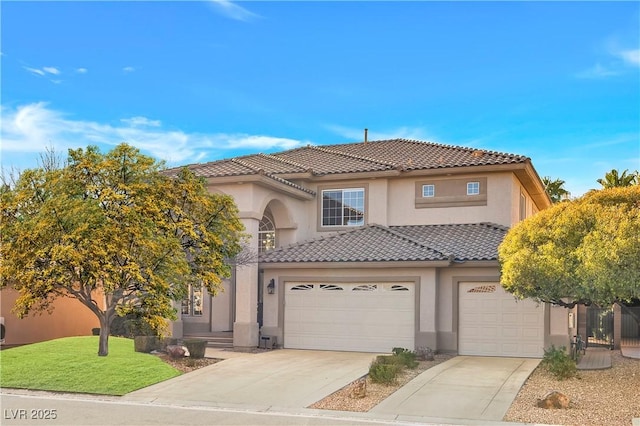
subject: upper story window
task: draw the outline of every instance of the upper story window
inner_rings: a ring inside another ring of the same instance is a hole
[[[360,226],[364,225],[365,207],[365,192],[364,188],[350,188],[348,189],[331,189],[322,191],[322,210],[321,225],[324,227]]]
[[[487,206],[487,200],[488,178],[483,176],[462,176],[464,177],[447,176],[435,177],[431,176],[423,180],[416,180],[414,184],[415,186],[415,197],[414,204],[416,209],[429,208],[455,208],[475,206]]]
[[[424,184],[426,185],[422,185],[422,197],[428,198],[429,197],[434,197],[435,195],[435,185],[431,184]]]
[[[276,235],[275,226],[273,221],[268,215],[264,215],[259,225],[258,238],[258,247],[259,253],[265,252],[274,249],[276,246]]]

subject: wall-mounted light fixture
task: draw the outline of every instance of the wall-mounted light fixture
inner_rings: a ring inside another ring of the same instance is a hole
[[[272,278],[269,282],[267,286],[267,290],[268,294],[274,294],[275,290],[275,279]]]

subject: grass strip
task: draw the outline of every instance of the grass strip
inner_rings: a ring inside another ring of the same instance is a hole
[[[180,372],[154,355],[135,352],[133,339],[109,337],[109,355],[105,357],[98,357],[98,335],[85,337],[70,337],[32,344],[0,351],[0,386],[6,388],[19,388],[24,389],[116,395],[120,396],[138,389],[178,376]]]

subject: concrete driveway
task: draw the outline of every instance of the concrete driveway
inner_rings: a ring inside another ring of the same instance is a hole
[[[370,413],[388,416],[398,420],[413,421],[424,421],[449,423],[452,419],[463,420],[501,421],[523,384],[539,363],[541,359],[458,356],[426,371],[414,379],[371,410]]]
[[[259,409],[288,408],[304,408],[341,388],[367,373],[371,362],[377,354],[364,353],[298,350],[283,349],[227,359],[212,365],[178,377],[125,395],[124,400],[217,407],[227,407]]]

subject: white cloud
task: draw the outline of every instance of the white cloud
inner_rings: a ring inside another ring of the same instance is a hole
[[[301,141],[292,139],[275,137],[260,135],[234,134],[219,134],[218,136],[225,144],[228,148],[235,149],[240,149],[249,148],[260,151],[275,148],[286,150],[294,148],[311,143],[308,141]]]
[[[607,68],[598,63],[596,65],[590,68],[580,72],[575,75],[577,78],[590,79],[596,79],[605,78],[621,74],[619,73],[621,72],[610,68]]]
[[[125,66],[127,67],[123,67],[122,71],[126,73],[134,72],[135,70],[135,68],[131,66]]]
[[[45,74],[46,73],[42,70],[34,68],[24,66],[23,68],[28,71],[32,73],[40,76],[44,76]]]
[[[422,128],[399,127],[395,129],[385,129],[381,130],[377,129],[368,129],[368,140],[383,140],[401,138],[419,140],[436,140],[431,136],[429,136],[426,130]],[[331,131],[347,139],[358,141],[362,141],[364,138],[364,128],[360,129],[347,127],[338,125],[327,125],[326,128]]]
[[[617,52],[617,56],[621,58],[627,63],[631,65],[638,66],[640,66],[640,49],[634,49],[636,50],[630,49],[632,50],[624,50]]]
[[[260,16],[228,0],[210,0],[209,4],[210,4],[215,11],[227,17],[232,19],[246,22],[259,17]]]
[[[82,68],[77,68],[76,71],[77,73],[82,74],[86,73],[88,72],[87,68],[80,67]]]
[[[263,151],[274,149],[288,149],[304,145],[310,142],[262,135],[211,133],[189,133],[179,130],[168,130],[163,128],[160,121],[139,116],[120,120],[121,125],[106,124],[93,121],[75,120],[63,113],[50,108],[44,101],[12,108],[2,106],[2,116],[0,134],[2,141],[2,154],[15,154],[14,157],[23,157],[29,153],[41,153],[51,146],[57,152],[66,154],[67,149],[97,145],[105,151],[122,142],[126,142],[157,158],[165,160],[170,164],[177,165],[212,159],[212,153],[217,156],[227,150],[249,149]],[[232,151],[229,156],[236,155]]]
[[[145,117],[139,116],[135,116],[137,117],[133,117],[125,119],[121,119],[120,121],[132,127],[157,127],[161,126],[161,121],[157,120],[151,120]]]
[[[53,67],[43,67],[42,70],[46,72],[51,74],[58,75],[60,74],[60,72],[57,68]]]

